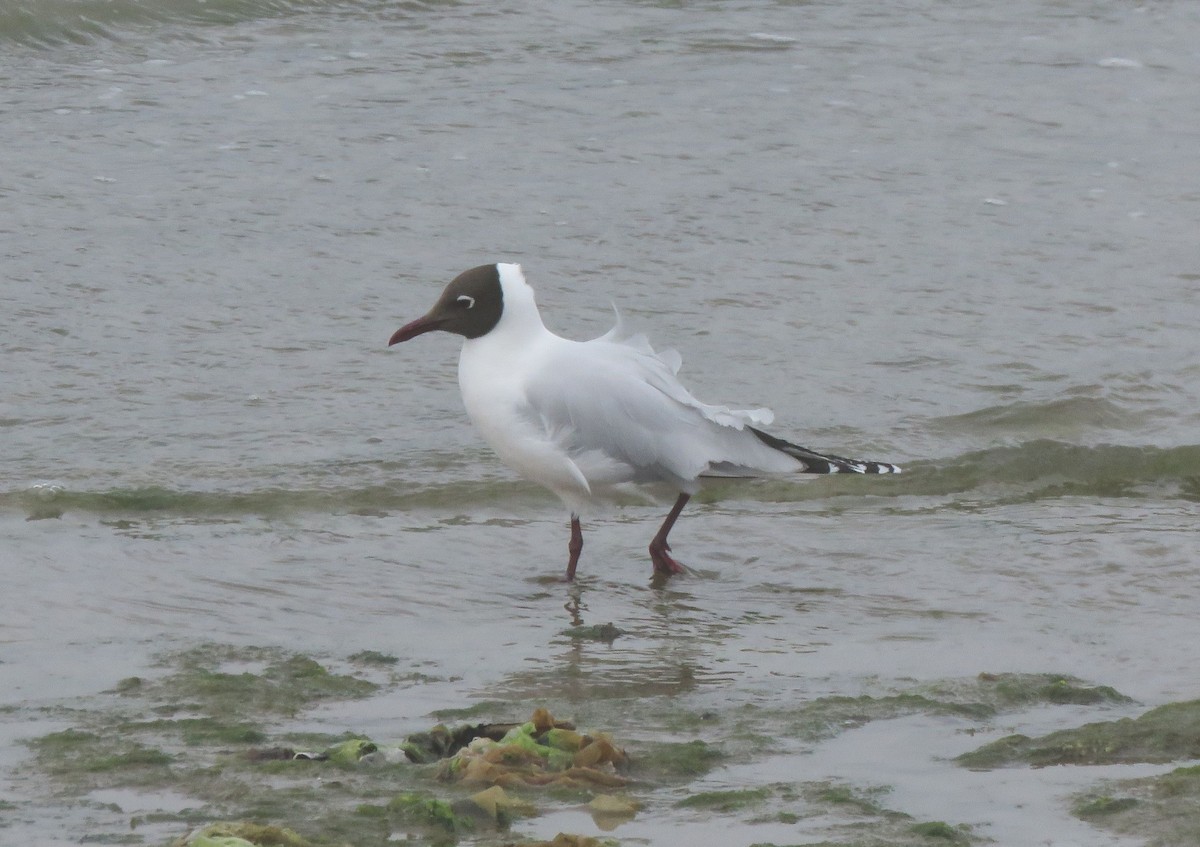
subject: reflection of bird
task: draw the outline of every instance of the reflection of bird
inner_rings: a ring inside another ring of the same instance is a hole
[[[676,351],[655,352],[643,336],[625,337],[618,315],[617,325],[602,337],[582,342],[565,339],[546,329],[519,264],[492,264],[466,271],[452,281],[429,313],[396,330],[389,346],[437,329],[465,336],[459,367],[460,390],[470,418],[502,460],[524,476],[554,491],[572,512],[567,579],[573,579],[583,543],[579,517],[586,507],[609,497],[628,483],[667,486],[679,496],[648,548],[657,574],[677,574],[684,570],[670,554],[667,535],[703,476],[748,476],[789,473],[899,473],[896,465],[824,455],[773,437],[757,428],[774,418],[768,409],[743,411],[704,404],[695,399],[675,377],[682,361]]]

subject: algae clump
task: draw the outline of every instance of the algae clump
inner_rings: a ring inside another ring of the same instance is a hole
[[[368,739],[354,738],[343,742],[328,749],[325,755],[330,762],[344,766],[356,765],[363,757],[378,750],[377,746]]]
[[[712,791],[694,794],[679,801],[674,805],[679,808],[694,808],[707,809],[720,812],[730,812],[761,804],[772,794],[768,788],[753,788],[749,789]]]
[[[931,821],[912,825],[909,831],[927,838],[955,845],[967,845],[972,841],[967,833],[961,829],[940,821]]]
[[[978,680],[986,687],[990,687],[1000,704],[1009,707],[1045,702],[1054,704],[1093,705],[1105,702],[1133,702],[1129,698],[1110,686],[1088,686],[1072,676],[1052,674],[984,674],[979,675]]]
[[[302,656],[290,656],[271,663],[259,674],[249,672],[233,673],[219,670],[202,661],[190,663],[162,685],[164,693],[174,690],[198,699],[210,714],[278,713],[293,715],[303,708],[322,700],[364,697],[377,691],[378,685],[357,677],[334,674],[313,659]]]
[[[639,749],[635,769],[641,775],[681,779],[691,779],[706,773],[728,757],[723,751],[701,740],[697,739],[686,742],[656,742],[645,744]]]
[[[405,793],[397,796],[387,804],[387,811],[401,823],[440,830],[447,833],[457,833],[474,830],[474,823],[470,818],[456,813],[450,803],[425,794],[415,793]]]
[[[1131,797],[1121,797],[1101,796],[1076,806],[1074,810],[1075,816],[1084,819],[1097,818],[1122,812],[1132,808],[1138,804],[1138,800]]]
[[[442,780],[470,784],[513,786],[619,787],[626,784],[626,779],[616,773],[616,769],[626,763],[625,753],[603,734],[588,735],[575,732],[572,725],[555,721],[547,710],[538,708],[527,723],[512,726],[499,740],[483,735],[473,738],[450,758],[442,760],[438,775]]]
[[[171,847],[313,847],[312,843],[292,830],[282,827],[246,822],[218,822],[201,828],[172,842]]]
[[[103,735],[74,728],[48,734],[27,743],[35,750],[37,760],[44,771],[65,781],[81,787],[103,785],[137,785],[158,781],[174,762],[174,757],[162,751],[122,737]]]

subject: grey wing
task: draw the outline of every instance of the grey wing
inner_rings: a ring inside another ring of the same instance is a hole
[[[669,362],[626,345],[600,340],[574,343],[555,358],[554,367],[542,369],[526,386],[527,411],[550,438],[568,453],[590,483],[668,482],[683,490],[693,490],[696,477],[715,470],[724,473],[782,472],[797,469],[796,460],[763,444],[737,415],[751,415],[698,403],[675,378]],[[729,423],[716,421],[710,410],[729,418]]]

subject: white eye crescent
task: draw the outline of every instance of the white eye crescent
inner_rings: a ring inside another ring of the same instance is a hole
[[[467,295],[459,295],[456,299],[457,302],[465,304],[467,309],[471,309],[475,304],[475,299]]]

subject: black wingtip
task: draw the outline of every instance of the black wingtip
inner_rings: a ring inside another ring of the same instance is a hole
[[[761,442],[796,459],[804,464],[803,473],[822,474],[850,473],[863,474],[901,474],[901,467],[888,463],[853,459],[825,454],[783,440],[753,427],[748,427]]]

